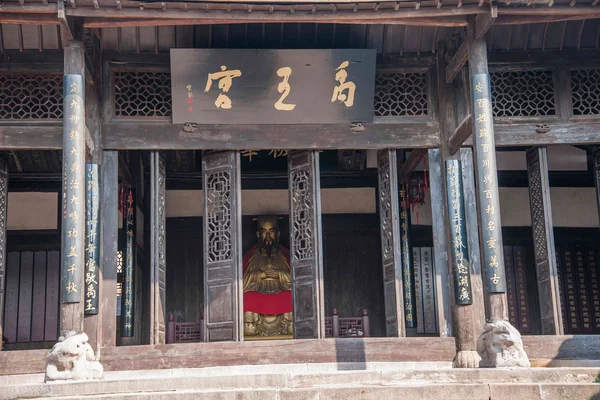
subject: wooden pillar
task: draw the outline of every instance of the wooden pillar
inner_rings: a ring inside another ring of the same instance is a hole
[[[446,224],[446,212],[444,206],[445,201],[443,180],[445,179],[442,169],[441,153],[439,149],[430,149],[428,152],[430,195],[431,199],[433,242],[433,250],[437,312],[438,312],[438,331],[441,337],[454,335],[452,324],[452,299],[450,291],[451,287],[450,283],[451,275],[447,267],[451,261],[449,257]]]
[[[205,341],[211,342],[231,340],[236,341],[242,340],[243,332],[241,310],[242,304],[241,261],[241,194],[240,153],[233,151],[226,152],[205,152],[202,159],[204,210],[203,216],[204,234],[204,291]]]
[[[598,211],[599,223],[600,221],[600,147],[597,147],[593,153],[593,163],[594,171],[595,183],[597,198]]]
[[[396,151],[387,149],[378,151],[378,181],[379,187],[378,196],[380,220],[383,274],[384,284],[384,293],[386,324],[386,335],[392,337],[401,337],[406,336],[405,320],[402,303],[404,297],[402,284],[403,280],[401,259],[400,226],[399,220],[400,214],[399,208]]]
[[[555,253],[549,179],[548,172],[547,151],[546,147],[533,147],[526,152],[529,186],[529,195],[535,258],[540,309],[541,333],[551,335],[563,335],[562,313],[560,301],[557,265]]]
[[[487,48],[485,38],[476,39],[474,25],[470,24],[468,28],[469,57],[468,61],[471,79],[473,121],[474,131],[473,135],[476,166],[477,187],[483,251],[482,262],[484,273],[488,311],[486,318],[492,322],[499,321],[508,321],[508,314],[503,247],[496,162],[494,130],[490,81],[487,60]]]
[[[477,367],[480,359],[476,349],[476,341],[483,323],[484,313],[484,304],[481,286],[478,245],[477,240],[477,218],[472,216],[475,199],[470,191],[473,184],[473,172],[472,163],[466,158],[463,165],[463,151],[451,154],[448,143],[448,139],[456,129],[459,118],[459,105],[462,105],[463,113],[469,112],[457,96],[464,90],[462,83],[455,80],[455,84],[447,84],[446,79],[446,63],[445,56],[447,49],[445,43],[440,43],[438,50],[438,66],[437,75],[440,116],[441,145],[439,162],[434,168],[439,168],[439,174],[434,178],[440,181],[436,184],[430,179],[432,187],[439,185],[436,191],[437,201],[441,203],[436,213],[440,218],[434,218],[435,224],[434,237],[436,263],[438,259],[447,259],[447,264],[448,284],[447,295],[444,299],[450,306],[452,310],[452,332],[455,337],[457,352],[454,362],[454,367],[461,368],[468,368]],[[472,303],[468,304],[461,304],[455,296],[455,271],[458,271],[458,261],[460,257],[453,256],[451,246],[455,243],[451,240],[450,231],[454,216],[449,214],[449,205],[447,197],[447,163],[461,161],[461,167],[459,175],[462,180],[462,201],[465,205],[465,216],[466,238],[469,249],[468,253]],[[445,244],[440,238],[445,235]]]
[[[166,308],[166,241],[165,199],[166,193],[165,158],[163,153],[158,151],[154,151],[150,153],[151,205],[151,275],[151,291],[150,300],[151,319],[150,328],[151,329],[150,340],[150,344],[166,344],[165,330]]]
[[[290,200],[290,258],[292,273],[293,319],[294,338],[325,338],[324,313],[324,298],[321,211],[320,175],[319,164],[319,151],[309,151],[291,151],[288,157],[288,165]]]
[[[96,356],[100,356],[100,349],[102,345],[102,304],[101,300],[103,287],[102,242],[102,234],[101,230],[102,222],[102,156],[101,119],[98,86],[87,84],[86,89],[86,123],[91,139],[92,149],[89,149],[86,164],[86,180],[85,185],[86,197],[85,252],[85,279],[84,330],[87,334]]]
[[[85,80],[84,46],[82,42],[71,41],[67,43],[64,49],[64,62],[63,145],[62,231],[61,286],[61,310],[60,331],[61,335],[69,331],[82,331],[84,314],[84,278],[85,192],[85,104],[84,100]]]
[[[109,347],[116,346],[117,277],[118,226],[118,221],[121,216],[119,212],[118,173],[118,151],[104,151],[102,170],[102,212],[101,216],[102,224],[102,281],[101,304],[100,308],[102,321],[102,329],[101,342],[103,347]]]
[[[8,201],[7,197],[8,177],[8,160],[3,154],[0,158],[0,338],[3,336],[4,306],[5,291],[6,261],[6,232],[7,210],[7,205]],[[0,351],[2,350],[2,342],[0,339]]]

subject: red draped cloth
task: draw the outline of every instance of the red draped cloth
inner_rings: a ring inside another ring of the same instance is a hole
[[[272,294],[265,294],[255,291],[248,291],[243,293],[243,308],[244,312],[252,312],[260,314],[280,314],[292,312],[292,293],[289,289]],[[255,253],[259,245],[256,245],[246,253],[243,258],[243,272],[245,272],[249,264],[250,260]],[[289,264],[290,262],[289,255],[289,251],[279,244],[279,250]]]

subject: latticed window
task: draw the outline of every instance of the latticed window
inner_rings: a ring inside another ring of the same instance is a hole
[[[495,117],[523,117],[555,115],[556,113],[554,88],[552,71],[513,71],[509,72],[491,72],[492,99],[493,105],[493,113]]]
[[[376,75],[374,107],[374,115],[380,117],[403,116],[426,116],[428,113],[427,78],[426,73],[419,73],[381,72]]]
[[[600,114],[600,69],[580,69],[580,70],[571,70],[572,99],[574,115],[596,115]]]
[[[165,72],[137,72],[115,71],[115,116],[120,117],[171,117],[171,77],[169,73]]]
[[[16,74],[0,74],[0,119],[17,120],[46,119],[61,119],[63,114],[63,78],[62,74],[31,74],[20,73]]]

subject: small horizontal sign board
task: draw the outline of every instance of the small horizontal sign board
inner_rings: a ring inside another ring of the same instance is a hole
[[[171,67],[173,114],[173,124],[193,123],[206,124],[315,124],[361,122],[372,122],[373,117],[376,53],[374,49],[296,50],[184,49],[171,49]]]

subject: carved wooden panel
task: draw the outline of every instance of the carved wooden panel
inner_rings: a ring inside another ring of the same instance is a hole
[[[153,313],[151,341],[155,344],[162,344],[166,343],[166,330],[165,326],[166,314],[166,253],[165,232],[166,228],[165,223],[166,219],[165,208],[166,175],[165,170],[165,160],[164,153],[160,152],[151,152],[151,197],[152,201],[151,218],[151,229],[152,239],[151,243],[152,265],[152,271],[151,275],[152,279],[152,305]]]
[[[526,70],[523,71],[494,72],[490,74],[491,81],[493,114],[496,117],[522,117],[556,115],[556,110],[554,84],[553,75],[553,71]]]
[[[379,150],[378,155],[378,173],[379,191],[378,195],[380,219],[384,289],[386,324],[387,336],[405,336],[405,328],[402,304],[403,292],[401,284],[403,280],[402,273],[400,244],[399,217],[400,213],[399,209],[397,167],[397,159],[395,150]]]
[[[424,116],[428,115],[428,84],[426,72],[389,72],[379,71],[376,76],[374,115],[382,117],[401,116]]]
[[[203,174],[204,214],[203,222],[204,226],[204,309],[206,332],[204,336],[206,341],[240,340],[241,330],[241,289],[239,280],[241,261],[241,198],[240,157],[238,152],[204,153],[202,162]]]
[[[554,240],[547,158],[546,148],[541,147],[527,150],[527,159],[531,215],[538,289],[540,308],[541,329],[543,334],[562,334],[562,314],[559,302],[558,278],[556,262],[554,255]],[[517,275],[519,270],[516,264]]]
[[[318,151],[292,151],[288,157],[288,166],[290,197],[290,254],[292,273],[294,338],[320,338],[325,337],[324,316],[324,303],[322,242],[320,188],[319,155]]]

